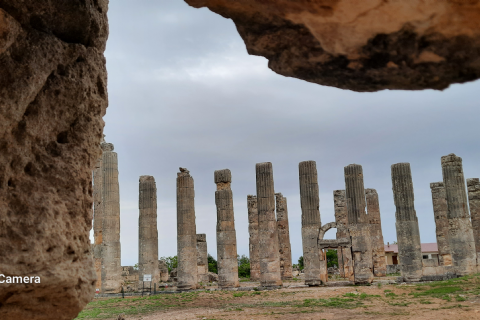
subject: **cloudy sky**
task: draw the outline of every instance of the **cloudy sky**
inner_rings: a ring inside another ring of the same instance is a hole
[[[138,180],[141,175],[155,176],[158,192],[158,215],[159,257],[176,255],[176,174],[180,166],[188,168],[195,181],[195,202],[197,233],[207,233],[208,252],[216,257],[216,220],[214,170],[228,168],[232,171],[235,218],[239,254],[248,254],[248,228],[246,196],[255,193],[255,163],[272,161],[276,192],[282,192],[288,201],[292,255],[295,262],[302,253],[301,234],[301,213],[299,197],[298,163],[307,160],[316,160],[319,180],[321,220],[323,224],[334,221],[333,190],[344,189],[343,167],[352,163],[362,164],[364,172],[365,187],[378,189],[384,240],[391,243],[396,240],[395,219],[390,166],[399,162],[411,162],[415,194],[415,204],[420,226],[422,242],[435,242],[435,229],[429,182],[442,181],[440,157],[453,152],[463,158],[465,178],[480,177],[480,155],[478,127],[480,81],[452,86],[444,91],[383,91],[375,93],[359,93],[321,86],[296,79],[280,76],[269,69],[265,58],[248,55],[232,21],[223,18],[205,9],[193,9],[181,0],[137,1],[111,0],[109,12],[110,32],[106,53],[108,74],[109,106],[105,120],[106,140],[114,144],[118,154],[121,207],[121,231],[122,265],[134,265],[138,260]],[[330,230],[324,238],[335,238],[335,230]]]

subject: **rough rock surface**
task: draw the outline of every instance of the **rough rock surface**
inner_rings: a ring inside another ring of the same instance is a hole
[[[0,284],[0,319],[72,319],[93,298],[95,278],[89,233],[92,220],[92,171],[100,153],[99,145],[104,124],[102,118],[107,106],[107,76],[103,54],[108,34],[106,13],[108,8],[108,0],[42,1],[26,0],[22,1],[0,0],[0,256],[0,271],[6,275],[40,276],[41,284]]]
[[[361,1],[353,0],[284,0],[270,1],[248,0],[184,0],[195,8],[207,7],[212,11],[233,20],[246,45],[249,54],[263,56],[269,60],[269,67],[279,74],[329,86],[357,91],[375,91],[385,89],[401,89],[416,90],[428,88],[443,89],[454,83],[462,83],[480,78],[480,0],[429,0],[425,1],[407,0],[398,1],[370,0]]]

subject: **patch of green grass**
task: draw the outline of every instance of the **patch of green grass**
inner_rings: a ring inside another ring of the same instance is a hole
[[[388,297],[393,297],[391,298],[398,296],[393,292],[392,292],[385,293],[385,296]]]
[[[242,297],[248,294],[247,292],[234,292],[233,295],[233,297]]]
[[[456,301],[461,302],[461,301],[465,301],[468,300],[464,297],[458,295],[455,297]]]
[[[363,303],[353,298],[347,298],[334,297],[326,299],[305,299],[302,304],[296,307],[329,307],[334,308],[353,309],[359,307],[363,305]]]
[[[457,286],[452,286],[454,287],[445,286],[447,287],[439,287],[427,290],[425,290],[421,292],[413,292],[409,294],[413,295],[416,298],[422,296],[428,296],[440,298],[443,298],[443,296],[459,291],[462,291],[462,288]]]
[[[455,305],[442,307],[439,309],[448,309],[458,308],[462,308],[466,307],[459,304]]]

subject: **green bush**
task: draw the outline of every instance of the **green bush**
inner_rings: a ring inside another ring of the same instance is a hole
[[[244,255],[241,256],[241,257],[237,255],[238,265],[238,273],[239,277],[245,278],[249,278],[250,276],[250,261],[248,257]]]
[[[173,256],[171,257],[161,257],[160,260],[164,260],[165,261],[168,268],[168,272],[170,273],[172,269],[177,268],[178,264],[178,261],[177,256]]]
[[[208,255],[208,271],[214,273],[218,273],[217,261],[209,254]]]

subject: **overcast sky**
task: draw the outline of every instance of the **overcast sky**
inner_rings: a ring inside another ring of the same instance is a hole
[[[444,91],[383,91],[375,93],[359,93],[322,86],[278,75],[269,69],[265,58],[248,55],[232,21],[204,9],[194,9],[181,0],[137,1],[118,0],[110,2],[109,16],[110,32],[106,53],[108,74],[109,106],[107,110],[105,132],[107,141],[113,143],[118,154],[121,209],[121,231],[122,265],[134,265],[138,260],[138,180],[141,175],[155,176],[158,192],[158,215],[159,257],[176,255],[176,175],[180,166],[188,168],[195,181],[195,204],[197,233],[207,233],[208,252],[216,257],[216,219],[214,170],[227,168],[231,170],[238,254],[248,254],[248,225],[246,200],[247,194],[255,194],[255,163],[273,162],[275,192],[282,192],[288,201],[292,253],[294,264],[302,254],[298,163],[307,160],[316,160],[319,180],[321,220],[323,224],[334,221],[333,190],[344,189],[343,167],[354,162],[363,166],[365,187],[378,189],[384,240],[391,243],[396,240],[395,219],[390,166],[399,162],[410,162],[415,192],[415,205],[419,222],[422,242],[435,242],[435,228],[429,183],[442,180],[440,157],[453,152],[463,158],[465,178],[480,177],[480,156],[478,122],[480,115],[479,101],[480,81],[454,86]],[[324,238],[335,238],[335,230],[330,230]]]

